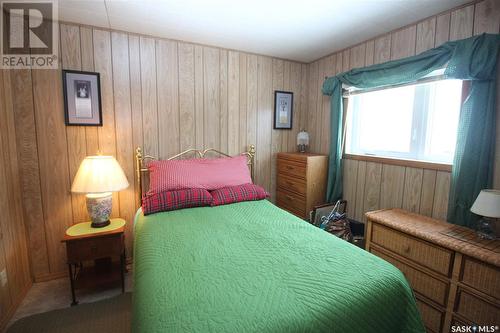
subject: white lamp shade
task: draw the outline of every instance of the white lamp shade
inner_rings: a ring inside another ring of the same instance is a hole
[[[116,159],[112,156],[89,156],[84,159],[81,164],[74,179],[72,186],[71,191],[77,193],[99,193],[120,191],[128,187],[129,185],[128,181],[122,169]]]
[[[486,190],[482,190],[479,194],[471,208],[471,212],[478,215],[486,217],[495,218],[500,218],[500,190],[492,190],[488,189]]]

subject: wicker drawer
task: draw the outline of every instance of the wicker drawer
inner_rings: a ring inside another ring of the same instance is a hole
[[[302,179],[306,179],[306,164],[298,162],[282,159],[278,159],[278,173],[281,174],[287,175],[293,177],[297,177]]]
[[[66,242],[68,263],[76,263],[88,260],[93,260],[99,258],[103,258],[113,256],[119,256],[122,254],[124,247],[123,234],[113,235],[114,236],[83,239]]]
[[[494,297],[500,300],[500,271],[495,267],[482,263],[470,258],[465,257],[462,267],[461,282],[471,287]]]
[[[305,216],[306,207],[306,203],[304,198],[292,192],[284,190],[278,189],[277,192],[276,203],[277,201],[278,206],[282,207],[291,212],[300,216]]]
[[[411,237],[378,224],[374,223],[372,229],[372,242],[413,261],[444,275],[449,276],[453,256],[452,252],[424,241],[415,239]]]
[[[428,331],[437,333],[441,332],[443,322],[444,314],[443,312],[417,298],[416,301],[418,308],[425,326]]]
[[[377,256],[389,262],[399,269],[405,276],[413,290],[422,295],[432,300],[441,305],[446,306],[449,284],[433,277],[405,264],[398,260],[382,253],[373,248],[370,251]]]
[[[489,325],[498,323],[500,312],[500,306],[488,302],[460,288],[457,292],[457,298],[455,312],[464,318],[480,325]]]
[[[470,322],[468,322],[460,318],[455,317],[457,316],[452,316],[451,325],[454,326],[468,326],[473,324]],[[451,329],[450,330],[451,332]]]
[[[283,175],[278,175],[277,185],[284,190],[289,190],[301,195],[306,195],[306,184],[303,180]]]

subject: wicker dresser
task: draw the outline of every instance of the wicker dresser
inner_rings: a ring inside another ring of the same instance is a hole
[[[314,206],[325,203],[328,162],[328,156],[308,153],[278,153],[277,158],[277,191],[276,204],[280,207],[303,219],[309,219],[309,213]]]
[[[478,239],[472,230],[397,209],[367,212],[367,250],[391,263],[403,272],[414,291],[425,326],[429,332],[450,332],[451,325],[470,325],[474,324],[491,326],[500,325],[500,241],[483,241]]]

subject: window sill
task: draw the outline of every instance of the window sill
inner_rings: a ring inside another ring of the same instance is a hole
[[[362,161],[373,162],[385,164],[395,165],[408,167],[428,169],[440,171],[452,172],[452,165],[448,164],[429,162],[424,161],[410,160],[391,158],[377,156],[365,155],[344,154],[342,158],[347,159]]]

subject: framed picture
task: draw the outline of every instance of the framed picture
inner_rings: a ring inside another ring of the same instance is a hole
[[[275,91],[274,102],[275,106],[274,121],[274,129],[292,129],[293,111],[293,92]]]
[[[64,99],[65,117],[65,121],[66,125],[83,126],[102,126],[102,113],[101,104],[100,81],[100,77],[99,73],[68,70],[62,70],[63,80]]]

